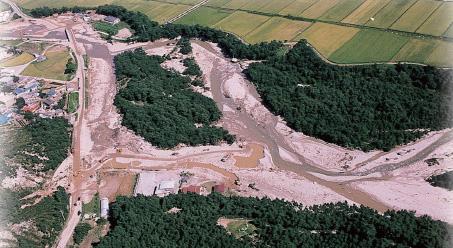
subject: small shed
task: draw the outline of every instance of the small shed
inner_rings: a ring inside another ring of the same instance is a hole
[[[109,205],[108,198],[102,198],[100,201],[100,205],[101,209],[100,214],[101,216],[99,217],[103,218],[107,218],[108,216],[109,209]]]

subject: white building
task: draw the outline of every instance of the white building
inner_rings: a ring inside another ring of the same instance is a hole
[[[108,198],[102,198],[100,201],[101,208],[100,215],[101,218],[107,218],[108,216],[109,209],[109,205]]]

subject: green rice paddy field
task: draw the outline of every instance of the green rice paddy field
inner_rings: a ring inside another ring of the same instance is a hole
[[[274,40],[295,42],[306,38],[319,53],[333,62],[342,63],[353,63],[395,61],[405,61],[452,67],[453,61],[445,54],[451,54],[453,49],[453,2],[445,2],[432,0],[271,0],[209,0],[205,5],[192,11],[176,21],[176,23],[192,25],[198,24],[220,29],[235,34],[245,41],[251,43]],[[21,6],[27,9],[43,6],[57,7],[78,5],[93,6],[104,4],[117,4],[132,10],[141,11],[154,20],[162,23],[183,12],[202,0],[58,0],[14,0]]]

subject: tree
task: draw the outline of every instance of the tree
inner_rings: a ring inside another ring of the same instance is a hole
[[[16,100],[15,104],[18,109],[21,110],[26,104],[25,100],[23,99],[25,98],[20,97],[19,96]]]

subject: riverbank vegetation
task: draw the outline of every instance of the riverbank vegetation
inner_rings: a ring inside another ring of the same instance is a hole
[[[230,143],[234,142],[234,137],[228,134],[226,130],[211,125],[220,119],[221,114],[213,100],[198,93],[193,92],[190,88],[191,79],[164,69],[159,64],[163,62],[163,57],[149,56],[142,50],[137,50],[133,52],[126,52],[115,57],[115,69],[118,82],[124,82],[115,98],[115,104],[123,116],[122,124],[155,145],[162,148],[171,148],[181,143],[189,145],[201,145],[216,144],[222,141]]]
[[[216,194],[205,196],[193,194],[169,195],[164,198],[139,196],[134,198],[120,197],[111,206],[111,230],[94,247],[98,248],[113,247],[333,247],[337,248],[348,247],[424,247],[441,248],[449,238],[445,223],[433,220],[427,216],[416,217],[413,212],[404,211],[388,211],[381,215],[376,211],[366,207],[349,206],[345,203],[327,204],[307,208],[297,203],[278,200],[236,197],[226,197]],[[249,225],[254,227],[239,239],[217,223],[222,218],[239,218],[249,220]],[[182,209],[176,213],[168,213],[171,208]]]
[[[365,150],[378,149],[388,150],[398,145],[406,143],[421,137],[429,131],[447,128],[449,120],[447,87],[451,76],[450,71],[439,70],[432,67],[413,65],[372,65],[345,67],[327,64],[317,56],[305,41],[301,41],[284,56],[276,57],[262,63],[254,63],[246,70],[246,75],[256,86],[265,104],[274,114],[282,116],[293,129],[338,145]]]

